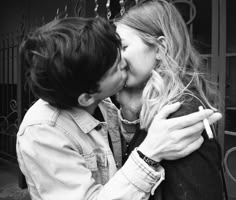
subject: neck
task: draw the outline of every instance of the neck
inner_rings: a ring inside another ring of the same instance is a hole
[[[128,92],[127,93],[131,96],[135,96],[139,97],[140,96],[141,97],[143,92],[143,88],[132,88],[126,87],[121,90]]]
[[[92,115],[94,115],[95,111],[95,110],[97,107],[99,103],[96,103],[87,107],[83,107],[84,111],[85,110]]]

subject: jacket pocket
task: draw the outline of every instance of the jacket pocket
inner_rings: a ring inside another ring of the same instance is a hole
[[[106,154],[101,153],[97,153],[96,155],[97,163],[98,167],[102,168],[106,167],[104,168],[108,167],[108,159]]]
[[[91,171],[93,179],[94,178],[96,182],[96,183],[100,184],[104,184],[108,181],[109,177],[109,176],[108,162],[106,154],[102,153],[96,153],[98,154],[94,154],[86,155],[85,158],[87,168]]]
[[[87,155],[83,158],[85,158],[86,166],[89,170],[93,171],[97,171],[98,169],[97,160],[96,155],[92,154],[91,155]]]

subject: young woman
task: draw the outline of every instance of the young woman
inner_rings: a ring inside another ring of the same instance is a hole
[[[204,108],[210,108],[216,111],[219,106],[215,104],[216,91],[203,75],[204,66],[199,54],[191,43],[186,25],[180,14],[174,5],[164,0],[150,0],[148,1],[142,1],[128,10],[120,19],[116,20],[117,31],[121,38],[122,42],[122,55],[128,66],[128,76],[125,88],[119,93],[118,98],[121,105],[120,116],[123,126],[123,146],[125,150],[123,151],[124,163],[131,150],[139,145],[146,136],[145,130],[149,128],[154,116],[166,105],[177,101],[182,102],[182,107],[169,118],[185,115],[197,111],[201,105]],[[166,176],[160,187],[152,198],[156,199],[173,200],[220,200],[225,199],[224,185],[222,180],[221,151],[216,136],[209,136],[208,136],[205,130],[202,134],[204,142],[200,149],[184,158],[176,160],[164,160],[160,163],[165,169]]]

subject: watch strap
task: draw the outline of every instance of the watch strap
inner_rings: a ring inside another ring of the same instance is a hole
[[[148,165],[154,168],[158,168],[160,165],[160,163],[148,157],[141,152],[142,151],[137,150],[137,152],[140,158],[145,161]]]

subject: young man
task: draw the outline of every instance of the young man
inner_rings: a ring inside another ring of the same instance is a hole
[[[107,199],[148,199],[150,192],[154,190],[164,177],[164,170],[157,162],[163,159],[176,159],[187,155],[198,148],[202,142],[201,133],[203,129],[202,119],[211,116],[210,122],[215,122],[220,116],[212,115],[213,111],[207,110],[184,117],[167,120],[165,118],[171,113],[178,109],[180,105],[176,104],[166,107],[157,115],[148,131],[148,135],[140,147],[141,155],[134,150],[125,164],[121,167],[121,145],[117,109],[110,100],[105,98],[115,94],[124,86],[126,79],[126,74],[125,70],[126,64],[120,55],[120,41],[115,32],[115,28],[102,18],[87,19],[70,17],[63,19],[55,20],[41,27],[27,37],[22,43],[20,49],[21,60],[27,71],[27,78],[33,92],[39,99],[27,112],[21,125],[17,137],[17,152],[19,165],[25,177],[32,200],[44,199],[68,200]]]

